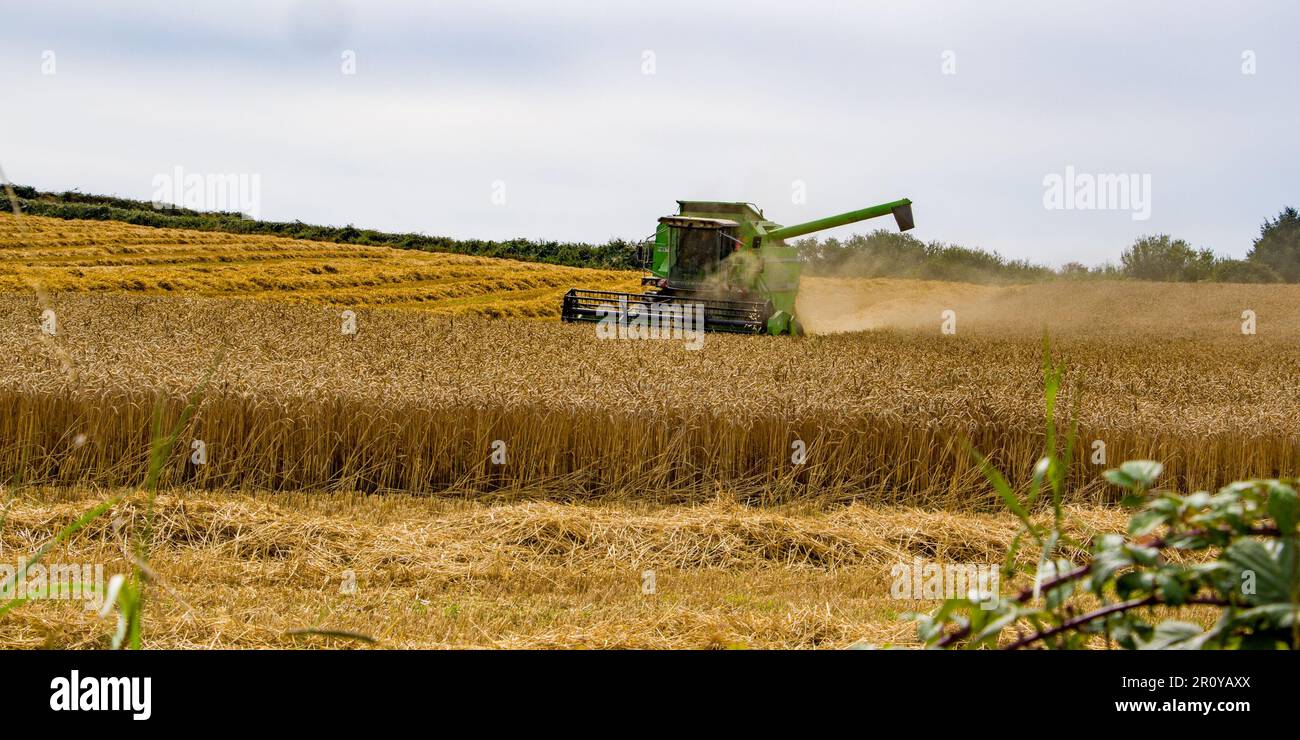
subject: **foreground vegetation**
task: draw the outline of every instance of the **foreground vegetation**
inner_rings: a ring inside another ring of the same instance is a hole
[[[1032,577],[1032,584],[1011,597],[984,584],[950,597],[934,615],[912,615],[919,623],[918,636],[928,647],[1079,648],[1097,644],[1132,649],[1300,649],[1300,510],[1294,478],[1236,481],[1213,493],[1200,491],[1187,495],[1157,488],[1163,465],[1151,460],[1129,461],[1105,473],[1106,480],[1127,492],[1121,504],[1139,510],[1128,520],[1127,537],[1116,532],[1082,543],[1066,529],[1069,515],[1063,504],[1072,450],[1078,442],[1076,424],[1063,421],[1057,403],[1065,374],[1044,343],[1045,452],[1034,467],[1029,487],[1023,496],[1013,490],[1006,476],[976,450],[971,450],[1006,508],[1019,519],[1022,527],[1008,549],[1001,571],[1009,579],[1023,571]],[[1187,614],[1204,614],[1207,607],[1219,610],[1211,627],[1188,620]],[[1051,524],[1035,521],[1030,513],[1050,506]],[[1182,613],[1183,619],[1161,619],[1155,608]],[[1021,547],[1036,555],[1036,563],[1025,569]],[[1082,562],[1062,555],[1083,552]]]

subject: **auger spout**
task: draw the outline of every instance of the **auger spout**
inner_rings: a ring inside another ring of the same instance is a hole
[[[782,227],[767,233],[767,239],[787,239],[890,214],[894,215],[900,231],[906,231],[914,227],[911,209],[912,202],[906,198],[896,201],[789,226]]]

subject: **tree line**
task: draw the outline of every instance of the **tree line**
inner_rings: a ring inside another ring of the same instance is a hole
[[[1300,282],[1300,213],[1288,206],[1277,217],[1264,221],[1248,255],[1243,259],[1216,256],[1211,249],[1195,249],[1185,240],[1165,234],[1142,236],[1122,252],[1119,265],[1109,263],[1092,267],[1073,261],[1057,269],[1002,257],[998,253],[938,242],[924,242],[906,233],[898,233],[882,229],[844,239],[807,239],[800,242],[805,265],[815,274],[873,277],[904,277],[991,282],[1025,282],[1058,278],[1093,278],[1196,282],[1201,281],[1245,283]]]
[[[1300,213],[1288,206],[1274,218],[1265,220],[1245,259],[1222,257],[1167,234],[1143,236],[1123,251],[1118,265],[1111,263],[1091,267],[1075,261],[1055,269],[979,249],[935,241],[925,242],[913,236],[882,229],[848,238],[800,239],[801,260],[811,274],[865,277],[898,277],[985,282],[1029,282],[1062,278],[1132,279],[1158,281],[1271,282],[1300,282]],[[15,200],[24,213],[68,219],[112,220],[147,226],[280,236],[308,240],[454,253],[581,267],[638,270],[638,242],[616,238],[600,244],[519,238],[507,240],[458,239],[413,233],[392,233],[352,226],[336,227],[249,219],[240,213],[199,211],[110,196],[91,195],[73,191],[51,193],[24,186],[12,186]],[[0,191],[0,209],[14,208],[6,192]]]

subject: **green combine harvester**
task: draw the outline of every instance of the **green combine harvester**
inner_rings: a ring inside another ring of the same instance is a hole
[[[852,223],[892,214],[902,232],[914,227],[910,199],[900,200],[786,227],[767,220],[760,209],[749,203],[698,201],[678,201],[678,214],[660,218],[655,234],[638,248],[638,262],[652,273],[641,280],[649,290],[641,294],[579,289],[569,289],[562,302],[562,319],[567,322],[648,316],[654,312],[680,316],[683,310],[702,311],[705,331],[779,335],[803,333],[795,312],[801,269],[797,249],[785,240]]]

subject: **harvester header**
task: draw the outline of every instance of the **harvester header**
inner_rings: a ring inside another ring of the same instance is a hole
[[[640,294],[573,289],[564,296],[562,315],[564,321],[599,321],[615,312],[648,315],[656,306],[685,305],[702,307],[706,330],[741,333],[796,334],[803,332],[794,312],[801,270],[797,247],[787,244],[785,240],[840,226],[892,214],[901,232],[914,228],[910,199],[903,199],[785,227],[768,220],[757,206],[744,202],[677,200],[679,213],[659,218],[655,234],[638,248],[638,262],[650,272],[641,281],[650,290]]]

